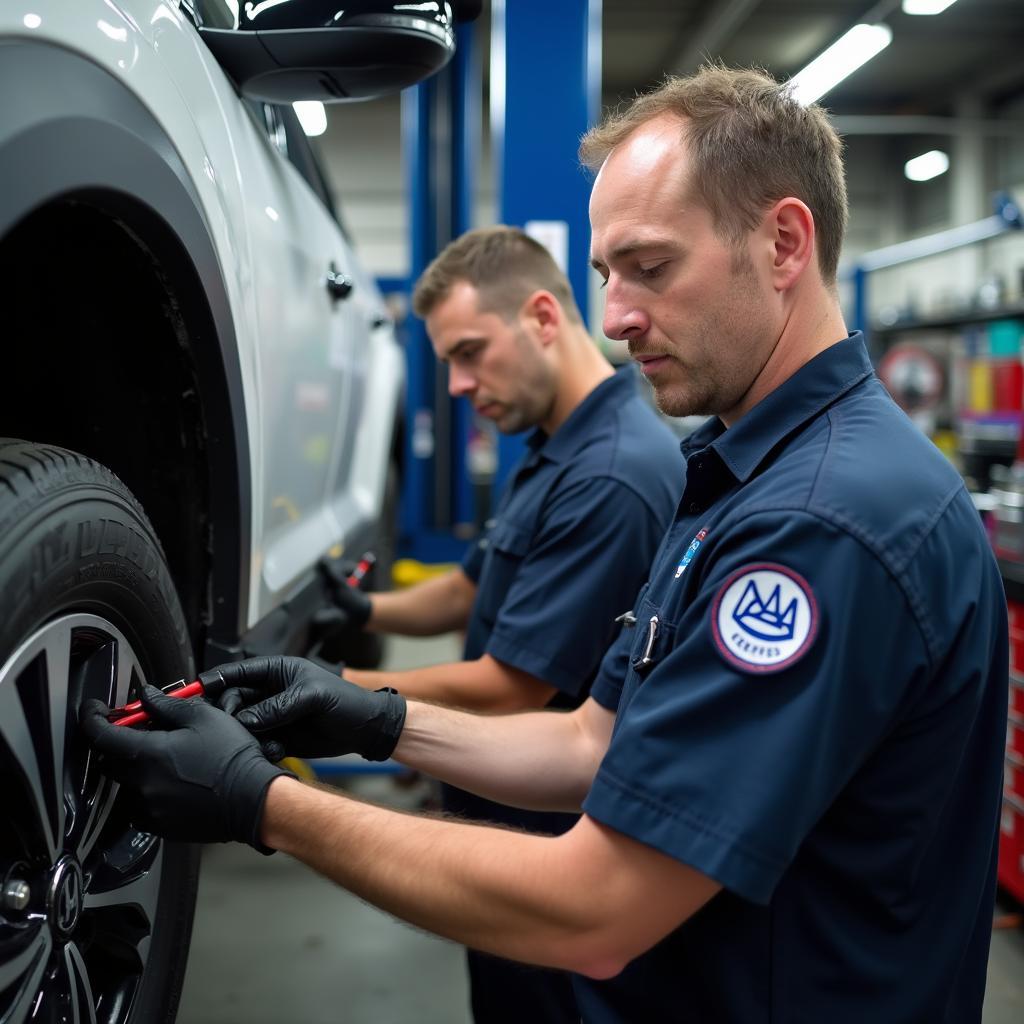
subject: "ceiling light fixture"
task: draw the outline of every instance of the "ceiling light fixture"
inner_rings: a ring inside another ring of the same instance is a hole
[[[890,44],[893,32],[886,24],[857,24],[791,79],[794,96],[803,106],[813,103]]]
[[[292,104],[296,115],[306,135],[311,137],[325,134],[327,126],[327,118],[324,104],[319,101],[297,101]]]
[[[913,181],[926,181],[945,173],[949,166],[949,157],[945,152],[938,150],[931,150],[907,161],[904,168],[905,177]]]
[[[912,15],[936,15],[941,13],[954,3],[956,0],[902,0],[902,9],[905,14]]]

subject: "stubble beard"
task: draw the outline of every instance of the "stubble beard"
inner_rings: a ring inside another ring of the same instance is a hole
[[[710,359],[701,360],[701,369],[693,369],[674,358],[674,379],[667,380],[661,385],[652,382],[655,404],[663,414],[674,417],[716,415],[731,408],[744,390],[733,381],[715,381],[714,376],[716,370]]]

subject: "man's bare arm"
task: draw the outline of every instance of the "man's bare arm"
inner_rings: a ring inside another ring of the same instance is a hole
[[[679,862],[585,816],[569,833],[558,837],[544,837],[406,814],[360,803],[282,776],[270,784],[260,834],[266,845],[289,853],[360,897],[417,926],[496,955],[577,972],[597,978],[610,977],[684,921],[718,891],[718,884]]]
[[[578,811],[610,742],[614,714],[590,699],[572,712],[542,711],[503,716],[481,716],[417,702],[409,702],[405,725],[393,756],[399,761],[466,790],[507,805],[538,810]]]
[[[544,708],[558,691],[555,687],[528,673],[515,668],[486,654],[478,659],[402,671],[369,671],[345,669],[345,678],[369,690],[391,685],[408,699],[428,701],[484,713],[507,713]]]
[[[450,572],[406,589],[372,593],[370,617],[365,628],[370,631],[411,636],[432,636],[464,628],[468,622],[477,587],[459,567]]]

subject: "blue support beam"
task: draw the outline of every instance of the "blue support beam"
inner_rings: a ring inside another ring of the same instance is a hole
[[[601,0],[494,0],[492,5],[491,68],[491,132],[497,183],[499,221],[524,228],[536,221],[554,223],[556,237],[564,231],[567,275],[582,313],[586,318],[589,304],[589,183],[579,167],[577,149],[581,135],[593,124],[600,111],[601,51]],[[496,488],[500,486],[523,450],[523,436],[500,436]]]
[[[402,94],[402,129],[407,193],[409,197],[410,290],[429,263],[446,244],[472,226],[472,208],[479,149],[479,100],[481,85],[472,24],[457,25],[456,57],[443,71]],[[426,561],[449,561],[465,548],[464,542],[454,542],[450,531],[455,524],[472,521],[472,490],[464,464],[470,424],[469,411],[447,395],[447,372],[436,360],[422,321],[410,315],[406,332],[407,383],[405,455],[400,523],[402,553]]]
[[[474,41],[475,25],[471,23],[457,25],[457,44],[453,73],[454,80],[452,125],[453,175],[452,190],[454,198],[452,236],[457,237],[474,226],[474,202],[477,184],[476,171],[481,152],[481,109],[482,83],[479,56]],[[451,460],[452,468],[452,523],[466,524],[474,522],[474,492],[466,464],[466,458],[472,425],[472,410],[468,400],[452,400]]]
[[[401,537],[413,537],[432,526],[434,449],[433,370],[434,357],[422,322],[410,315],[406,333],[406,423],[400,523]],[[415,282],[435,252],[434,232],[430,210],[431,177],[430,136],[431,85],[429,81],[402,92],[402,140],[410,215],[410,283]]]

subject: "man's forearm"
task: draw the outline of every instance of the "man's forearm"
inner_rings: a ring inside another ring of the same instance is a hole
[[[594,909],[570,894],[579,880],[568,875],[558,851],[561,838],[534,836],[459,822],[414,816],[354,801],[286,777],[270,786],[264,811],[262,839],[269,846],[292,855],[365,900],[410,923],[466,945],[508,958],[566,969],[585,970],[590,966],[587,941]]]
[[[400,671],[378,671],[344,670],[345,678],[367,689],[377,689],[387,686],[395,688],[407,699],[420,700],[483,713],[511,713],[545,707],[556,693],[556,688],[529,674],[498,661],[486,654],[478,659]]]
[[[372,610],[365,629],[375,632],[412,636],[433,636],[464,628],[467,624],[475,595],[475,586],[459,568],[445,575],[429,580],[407,589],[371,594]]]
[[[481,716],[413,701],[408,706],[405,726],[393,756],[401,762],[428,773],[444,781],[506,805],[538,810],[578,811],[590,787],[610,736],[611,716],[590,702],[573,712],[539,711],[515,715]]]

